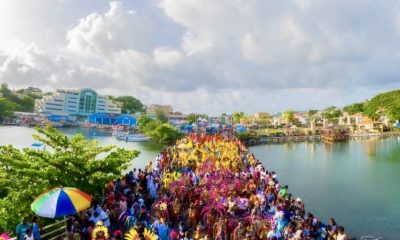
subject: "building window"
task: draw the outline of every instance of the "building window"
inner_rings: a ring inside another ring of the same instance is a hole
[[[47,105],[56,106],[63,106],[63,104],[49,103],[47,103]]]
[[[46,110],[51,110],[62,111],[62,109],[53,108],[49,107],[46,107]]]

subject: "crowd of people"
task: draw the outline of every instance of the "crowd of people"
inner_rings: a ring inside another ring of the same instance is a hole
[[[119,239],[134,240],[138,239],[183,240],[243,240],[266,239],[271,240],[332,239],[343,240],[348,239],[343,227],[337,224],[333,218],[325,225],[314,215],[306,212],[302,200],[291,195],[288,186],[280,184],[276,173],[268,171],[247,149],[238,139],[231,135],[205,135],[193,134],[186,137],[160,153],[154,162],[150,161],[144,169],[134,169],[123,177],[111,182],[104,190],[104,198],[94,202],[92,208],[68,219],[67,225],[68,239]]]

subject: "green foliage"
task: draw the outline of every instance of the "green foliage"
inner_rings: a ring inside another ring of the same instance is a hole
[[[268,115],[269,116],[264,116],[260,117],[257,121],[257,125],[258,124],[262,126],[267,126],[265,125],[270,124],[272,117]]]
[[[240,123],[240,119],[246,115],[242,112],[234,112],[233,111],[232,116],[234,123],[238,124]]]
[[[188,123],[191,124],[195,123],[197,120],[197,115],[193,113],[192,113],[188,115],[187,118]]]
[[[154,120],[147,116],[141,116],[138,121],[138,127],[140,132],[150,137],[154,141],[161,143],[171,143],[175,141],[181,137],[182,135],[175,127],[168,123],[164,123],[158,120]]]
[[[322,117],[329,120],[329,121],[339,117],[342,116],[342,111],[334,106],[331,106],[327,108],[322,112]]]
[[[195,122],[200,118],[205,118],[209,117],[205,114],[200,114],[192,113],[188,115],[187,118],[189,124],[197,123]]]
[[[289,123],[292,123],[294,120],[294,111],[290,109],[286,111],[283,113],[283,118],[288,120]]]
[[[400,118],[400,90],[396,90],[384,93],[383,93],[376,96],[366,103],[365,111],[364,113],[368,116],[373,119],[378,119],[381,114],[383,114],[387,116],[391,121],[399,120]]]
[[[344,107],[343,110],[343,111],[348,113],[350,114],[363,113],[365,110],[365,103],[363,102],[361,103],[355,103]]]
[[[3,120],[3,118],[12,117],[15,109],[15,104],[4,98],[0,98],[0,120]]]
[[[164,143],[170,143],[175,141],[179,138],[180,138],[182,134],[178,131],[175,128],[175,127],[170,124],[166,124],[164,123],[162,124],[158,124],[154,130],[149,132],[149,136],[153,139],[155,139],[159,142]]]
[[[124,103],[123,104],[121,111],[124,114],[128,113],[143,112],[145,111],[144,106],[140,100],[135,98],[136,97],[128,96],[120,96],[118,97],[111,97],[113,101],[114,100],[120,102]]]
[[[0,232],[12,230],[19,221],[21,217],[30,214],[30,205],[36,196],[52,188],[59,187],[75,187],[90,194],[95,195],[99,194],[106,184],[111,180],[121,176],[122,171],[128,167],[131,160],[139,155],[139,151],[133,150],[127,150],[113,146],[107,146],[103,147],[99,146],[97,141],[89,141],[79,134],[70,139],[62,133],[52,128],[37,129],[39,134],[33,136],[35,139],[45,144],[50,150],[41,151],[26,148],[21,150],[17,149],[12,146],[0,146],[0,169],[5,169],[0,175],[0,196],[2,197],[0,201]]]
[[[147,127],[150,122],[154,121],[154,120],[150,118],[150,117],[146,115],[143,115],[139,117],[137,124],[140,132],[144,133]]]
[[[249,140],[253,138],[253,135],[251,133],[247,132],[239,132],[241,133],[237,133],[236,136],[239,140],[244,141],[245,141]]]
[[[226,113],[222,113],[220,117],[220,121],[223,122],[227,121],[226,120],[227,113],[226,115]]]
[[[317,111],[319,110],[309,109],[308,113],[308,117],[312,117],[319,112]]]
[[[7,84],[3,83],[0,87],[0,92],[2,95],[2,97],[13,103],[15,107],[15,111],[29,112],[33,112],[34,111],[35,97],[31,95],[26,94],[18,95],[14,93],[8,88]]]
[[[155,109],[155,113],[156,117],[157,120],[163,123],[168,123],[168,117],[165,112],[165,111],[160,108],[156,108],[158,109]]]

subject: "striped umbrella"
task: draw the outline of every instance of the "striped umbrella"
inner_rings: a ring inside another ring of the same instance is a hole
[[[75,188],[66,187],[62,188],[56,188],[44,193],[37,197],[31,205],[32,211],[36,213],[38,216],[52,218],[63,217],[63,216],[75,214],[89,207],[92,200],[91,196]]]

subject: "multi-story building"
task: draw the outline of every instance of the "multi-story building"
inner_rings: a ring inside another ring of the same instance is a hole
[[[55,91],[52,95],[44,96],[41,100],[36,100],[35,105],[35,112],[42,114],[55,115],[70,116],[86,116],[98,112],[106,113],[111,114],[121,114],[121,108],[115,103],[111,101],[108,97],[99,95],[93,90],[89,88],[83,88],[85,89],[73,90],[67,90],[59,89]]]
[[[270,115],[266,112],[257,112],[253,114],[253,117],[254,121],[259,121],[257,120],[263,119],[270,118]]]

